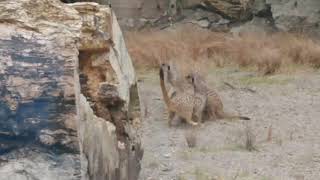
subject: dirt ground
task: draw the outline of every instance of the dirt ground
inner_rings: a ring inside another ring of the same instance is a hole
[[[142,108],[144,117],[142,130],[143,136],[144,155],[140,180],[255,180],[316,180],[320,178],[320,72],[309,72],[290,74],[285,74],[263,77],[251,72],[238,71],[234,68],[226,68],[222,69],[212,69],[208,75],[208,83],[218,91],[222,98],[226,111],[243,115],[249,116],[251,121],[231,120],[208,121],[196,129],[197,146],[193,148],[189,148],[186,142],[185,134],[192,129],[185,122],[169,128],[166,118],[165,111],[166,111],[159,85],[159,80],[156,72],[144,72],[139,75],[140,82],[139,87],[142,100]],[[247,134],[251,134],[254,150],[250,151],[246,149]],[[232,87],[225,84],[225,82],[230,83]]]

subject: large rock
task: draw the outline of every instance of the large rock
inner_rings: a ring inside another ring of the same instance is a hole
[[[301,1],[291,0],[267,0],[266,3],[270,5],[274,21],[277,28],[284,31],[293,31],[308,32],[312,32],[320,35],[320,0],[305,0]]]
[[[137,179],[140,168],[140,161],[142,157],[142,152],[140,142],[135,129],[131,124],[135,121],[139,121],[140,114],[138,93],[136,83],[135,74],[131,60],[126,48],[122,34],[115,15],[109,7],[104,7],[94,3],[76,3],[70,5],[80,12],[85,25],[82,28],[81,40],[79,46],[79,66],[80,84],[76,88],[76,93],[79,116],[79,134],[82,156],[87,165],[82,167],[83,172],[82,177],[85,179],[101,180],[106,179],[132,180]],[[99,42],[95,40],[96,37],[101,38]]]
[[[267,17],[272,16],[271,12],[270,8],[271,10],[270,4],[267,3],[267,0],[255,0],[253,4],[252,5],[252,12],[255,16],[262,17]]]
[[[320,35],[320,1],[316,0],[306,0],[302,1],[290,0],[205,0],[204,3],[210,8],[214,11],[222,15],[226,18],[233,19],[234,22],[245,21],[250,21],[243,24],[241,28],[235,31],[257,32],[266,31],[264,30],[267,26],[268,31],[274,27],[281,31],[290,32],[300,32],[318,35]],[[258,18],[250,18],[254,16]]]
[[[240,26],[236,27],[233,27],[230,31],[234,34],[240,34],[247,33],[245,34],[255,33],[262,34],[267,33],[271,33],[276,31],[276,30],[273,25],[273,22],[266,18],[256,17],[255,17],[250,21],[245,23]]]
[[[74,93],[73,91],[75,82],[73,77],[74,63],[77,59],[77,48],[76,41],[80,34],[81,20],[77,12],[73,9],[65,6],[61,3],[56,1],[28,1],[0,1],[0,8],[0,48],[0,70],[1,78],[0,90],[1,94],[0,99],[0,103],[3,109],[1,115],[0,123],[1,135],[13,138],[22,138],[29,142],[37,141],[42,142],[38,135],[42,135],[42,130],[49,131],[61,131],[65,133],[52,133],[51,136],[55,142],[50,144],[68,148],[73,151],[77,151],[78,147],[76,132],[76,113],[74,103]],[[69,139],[64,142],[63,139]]]
[[[0,170],[0,179],[27,179],[34,178],[43,179],[44,175],[42,171],[52,166],[52,170],[48,175],[48,179],[55,179],[60,176],[65,179],[76,179],[63,169],[64,164],[73,164],[67,169],[74,174],[80,175],[79,148],[77,137],[76,114],[74,86],[77,82],[74,79],[74,68],[78,58],[77,41],[80,35],[81,19],[77,11],[58,1],[46,0],[5,0],[0,2],[0,104],[1,108],[0,115],[0,159],[6,159],[7,163],[1,163]],[[51,161],[49,153],[53,153],[52,158],[60,159],[60,153],[70,157],[64,161]]]
[[[200,7],[212,12],[207,15],[209,19],[213,15],[218,14],[229,20],[231,20],[229,24],[235,22],[234,23],[251,21],[253,16],[264,18],[275,23],[274,25],[280,30],[285,31],[294,31],[320,34],[320,13],[319,15],[320,7],[320,0],[264,0],[182,0],[182,7],[189,9],[197,9],[194,7]],[[158,0],[154,1],[136,0],[90,0],[104,4],[110,3],[119,17],[119,21],[123,28],[132,28],[143,27],[167,12],[170,14],[170,9],[169,2],[181,2],[178,0]],[[209,20],[201,20],[191,19],[193,20],[187,19],[190,23],[198,24],[203,27],[207,27],[211,29],[216,29],[217,24],[213,23],[210,27],[207,22],[212,22]],[[84,1],[82,0],[63,0],[67,2]],[[262,23],[261,29],[263,28],[265,23]],[[252,23],[257,24],[254,20]]]
[[[203,2],[208,8],[213,10],[213,11],[218,13],[222,15],[223,17],[236,21],[240,21],[248,19],[252,14],[251,11],[252,4],[254,0],[204,0]]]
[[[80,174],[83,179],[137,179],[140,168],[140,163],[142,152],[136,130],[132,125],[133,121],[139,121],[139,101],[134,70],[123,40],[122,34],[114,14],[108,6],[102,6],[95,3],[77,3],[69,5],[63,3],[58,0],[1,0],[0,5],[0,139],[0,179],[79,179]],[[62,161],[66,156],[73,157]]]
[[[40,152],[32,148],[20,148],[22,149],[12,151],[5,159],[1,159],[0,178],[2,180],[35,180],[33,179],[54,180],[58,179],[65,180],[79,180],[81,175],[79,170],[80,166],[79,157],[72,154],[65,153],[58,156],[53,156],[51,154],[44,152]]]

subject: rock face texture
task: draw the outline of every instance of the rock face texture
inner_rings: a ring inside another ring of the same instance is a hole
[[[305,0],[301,1],[289,0],[284,1],[282,0],[267,0],[266,5],[267,3],[271,8],[272,14],[276,27],[284,31],[290,31],[311,32],[320,35],[320,1],[316,0]]]
[[[9,137],[24,138],[31,141],[38,141],[44,145],[57,145],[74,150],[78,150],[75,121],[76,117],[74,103],[74,92],[73,69],[74,63],[77,59],[76,37],[80,35],[78,29],[81,27],[81,21],[76,11],[61,4],[52,2],[48,4],[44,1],[39,2],[35,1],[0,1],[0,28],[2,32],[0,36],[1,78],[1,84],[0,89],[1,93],[0,102],[2,111],[1,115],[1,134]],[[41,17],[40,12],[45,11],[49,6],[52,10],[45,13],[45,17]],[[58,15],[62,9],[65,11]]]
[[[0,138],[0,179],[133,179],[137,179],[140,168],[140,162],[142,155],[139,138],[132,124],[139,120],[139,101],[134,70],[123,40],[122,34],[114,14],[108,6],[102,6],[95,3],[78,3],[67,5],[58,0],[2,0],[0,4]]]
[[[184,8],[182,11],[182,17],[177,19],[189,19],[191,18],[200,11],[206,11],[207,16],[199,20],[192,19],[191,23],[198,24],[202,27],[214,30],[225,29],[224,25],[226,24],[230,27],[234,27],[234,24],[244,23],[246,27],[243,28],[244,31],[255,31],[256,26],[258,33],[268,25],[267,29],[274,28],[283,31],[292,31],[305,32],[319,35],[320,13],[320,1],[316,0],[253,0],[168,0],[157,0],[153,1],[143,0],[111,0],[107,2],[110,2],[115,11],[119,16],[120,23],[123,27],[130,28],[140,27],[149,23],[153,24],[158,22],[158,18],[166,14],[170,14],[172,3],[175,2],[175,8],[180,7]],[[212,16],[222,16],[218,21],[212,21]],[[168,17],[165,18],[168,22]],[[252,18],[257,17],[256,20]]]
[[[135,121],[139,121],[139,101],[134,69],[130,58],[125,46],[123,37],[115,16],[109,8],[100,6],[94,3],[78,3],[70,5],[80,12],[80,16],[84,19],[79,48],[79,67],[80,87],[76,87],[76,93],[79,116],[79,135],[82,157],[89,164],[81,168],[89,170],[83,172],[82,176],[86,179],[93,179],[97,180],[110,179],[119,179],[123,180],[132,179],[137,179],[140,168],[140,161],[142,157],[142,149],[136,132],[132,125]]]
[[[254,0],[204,0],[203,3],[210,9],[219,13],[225,17],[229,19],[236,20],[243,20],[248,19],[251,14],[250,9],[251,11],[251,5],[253,1]]]
[[[81,20],[76,10],[72,9],[57,1],[0,1],[0,8],[0,62],[0,140],[0,157],[6,163],[1,163],[0,171],[2,179],[28,179],[28,176],[42,180],[45,175],[38,171],[42,169],[51,168],[55,170],[48,174],[49,178],[55,179],[59,177],[61,172],[62,177],[67,178],[67,174],[71,173],[70,179],[75,179],[80,174],[79,149],[77,137],[76,114],[74,86],[74,67],[78,58],[76,40],[80,36]],[[49,152],[56,154],[62,153],[70,158],[62,162],[59,155],[49,157]],[[56,166],[64,167],[71,164],[68,173],[60,170]]]

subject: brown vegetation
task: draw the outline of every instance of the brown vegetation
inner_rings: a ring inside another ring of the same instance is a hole
[[[195,147],[197,142],[197,138],[196,134],[194,130],[191,130],[185,133],[185,137],[187,144],[189,148],[193,148]]]
[[[257,150],[255,146],[256,137],[253,132],[251,128],[248,125],[245,130],[245,149],[249,151]]]
[[[272,74],[281,70],[285,70],[288,65],[301,65],[314,68],[320,68],[320,45],[311,39],[302,35],[285,33],[265,34],[242,34],[238,36],[234,36],[230,34],[213,32],[195,27],[183,26],[175,29],[156,31],[130,32],[126,33],[128,49],[134,61],[135,66],[139,68],[153,67],[157,67],[159,63],[164,60],[172,60],[179,61],[191,65],[195,62],[201,62],[207,66],[209,62],[218,67],[222,67],[228,65],[235,65],[241,67],[251,67],[265,75]]]

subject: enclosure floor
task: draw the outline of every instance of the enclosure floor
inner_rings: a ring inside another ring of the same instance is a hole
[[[285,180],[289,179],[298,180],[302,179],[309,180],[319,179],[320,173],[320,74],[315,72],[299,73],[292,75],[279,75],[264,77],[248,72],[243,72],[232,69],[211,70],[207,78],[210,86],[215,87],[221,96],[223,101],[225,110],[229,112],[249,116],[252,121],[229,120],[208,121],[196,128],[197,144],[195,148],[188,148],[184,134],[192,128],[184,123],[169,128],[165,113],[166,109],[162,97],[156,72],[142,72],[139,77],[141,81],[139,86],[142,103],[142,110],[144,118],[142,126],[144,153],[140,180],[169,180],[173,179],[182,180],[205,180],[209,179],[238,180],[270,180],[277,179]],[[250,152],[246,148],[247,131],[252,132],[254,139],[253,144],[256,150]],[[227,86],[224,82],[231,84],[234,88]]]

